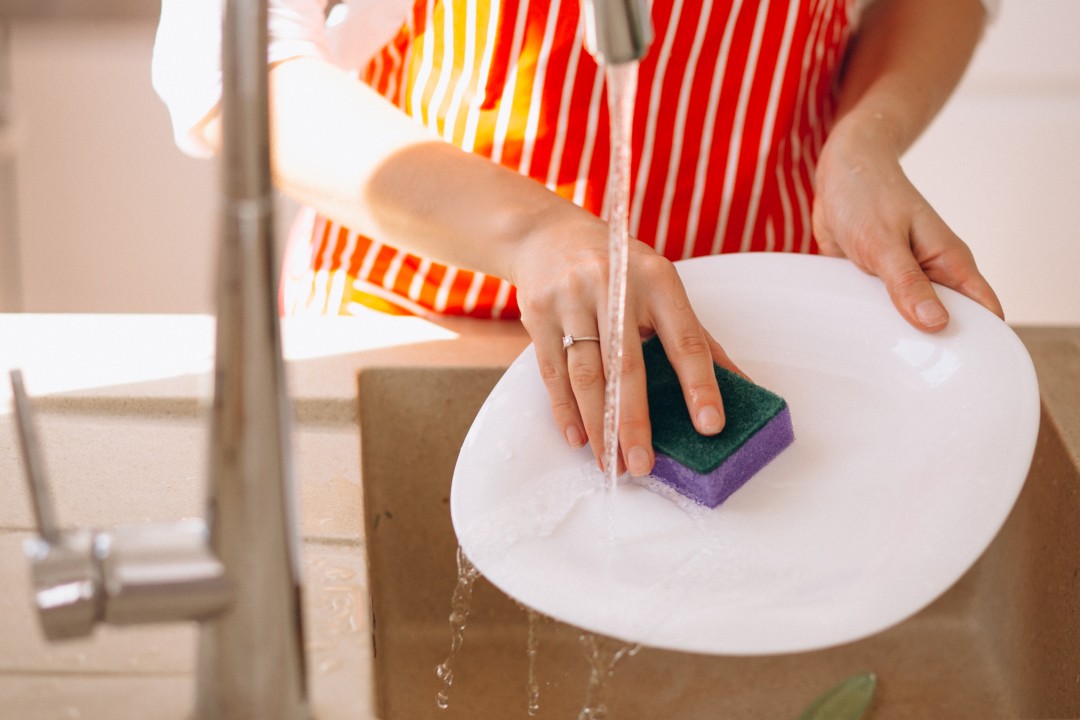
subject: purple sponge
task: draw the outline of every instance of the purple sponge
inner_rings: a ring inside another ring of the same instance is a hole
[[[723,400],[726,419],[724,430],[714,436],[701,436],[693,426],[677,377],[658,339],[654,337],[643,345],[647,378],[647,390],[654,445],[657,456],[652,476],[699,503],[714,509],[794,441],[790,410],[782,398],[718,366],[714,367]]]

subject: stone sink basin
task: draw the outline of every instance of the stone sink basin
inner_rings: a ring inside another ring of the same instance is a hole
[[[1035,361],[1043,396],[1042,420],[1033,464],[1020,498],[1000,534],[975,566],[944,595],[912,618],[871,638],[822,651],[760,658],[707,657],[646,648],[620,664],[606,688],[610,720],[748,718],[795,718],[821,692],[849,675],[868,670],[876,673],[879,687],[868,717],[872,720],[923,718],[1080,718],[1080,344],[1080,330],[1019,330]],[[435,667],[446,658],[451,642],[447,620],[456,574],[456,541],[449,514],[450,482],[461,443],[483,401],[501,375],[499,368],[431,367],[368,367],[359,374],[361,459],[374,649],[375,710],[382,720],[527,717],[526,611],[482,579],[477,581],[463,647],[456,660],[449,710],[437,710]],[[576,628],[547,620],[540,625],[537,671],[541,689],[539,718],[576,718],[584,702],[589,673]]]

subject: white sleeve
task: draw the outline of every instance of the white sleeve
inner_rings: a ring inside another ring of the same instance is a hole
[[[151,70],[153,88],[165,103],[169,111],[176,143],[186,153],[197,156],[211,156],[211,151],[195,132],[196,126],[217,107],[221,93],[220,48],[224,0],[162,0],[161,14],[154,47]]]
[[[175,141],[182,151],[197,157],[209,157],[213,152],[195,129],[219,106],[222,89],[220,64],[222,19],[225,0],[163,0],[152,60],[152,84],[169,110]],[[401,28],[411,0],[345,0],[331,12],[329,28],[326,19],[327,0],[270,0],[268,61],[275,62],[300,57],[320,57],[349,70],[357,70]]]

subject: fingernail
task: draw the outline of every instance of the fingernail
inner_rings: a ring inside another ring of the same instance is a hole
[[[699,431],[705,434],[714,434],[720,431],[722,424],[720,413],[714,406],[707,406],[699,410],[697,417],[697,423]]]
[[[638,477],[646,475],[650,469],[650,454],[644,447],[635,447],[630,450],[627,457],[628,468],[631,474]]]
[[[915,314],[920,323],[927,327],[936,327],[945,324],[948,318],[946,312],[939,302],[930,299],[920,302],[915,308]]]
[[[566,427],[565,434],[566,439],[570,447],[576,449],[583,447],[584,443],[581,434],[576,426],[571,425]]]

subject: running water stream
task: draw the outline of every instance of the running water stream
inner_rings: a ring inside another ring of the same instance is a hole
[[[436,675],[442,682],[442,686],[436,697],[437,706],[442,709],[449,708],[449,693],[454,680],[453,669],[453,662],[460,650],[463,642],[467,619],[470,611],[473,587],[480,574],[467,557],[461,547],[457,548],[457,580],[452,599],[449,620],[451,632],[451,647],[447,658],[436,669]]]
[[[579,638],[584,654],[590,665],[590,676],[585,705],[578,716],[578,720],[604,720],[608,717],[605,695],[607,680],[612,677],[616,666],[625,657],[636,655],[641,649],[641,645],[627,643],[600,635],[584,633]]]
[[[527,614],[528,627],[526,648],[528,663],[527,696],[527,709],[530,717],[536,716],[539,712],[540,706],[540,688],[537,670],[537,660],[539,640],[539,627],[541,619],[541,615],[530,608],[524,608]]]
[[[604,422],[604,451],[605,487],[609,496],[614,492],[618,477],[619,447],[618,443],[621,394],[621,369],[623,358],[623,335],[625,320],[629,234],[628,230],[632,125],[634,101],[636,95],[638,62],[618,63],[605,66],[610,121],[611,161],[608,182],[609,270],[607,346]]]
[[[605,492],[608,502],[608,536],[613,537],[611,499],[617,486],[619,461],[619,418],[628,261],[630,172],[633,109],[637,86],[638,62],[605,65],[610,122],[611,158],[608,182],[609,267],[607,349],[604,419],[604,448]],[[590,665],[590,678],[585,705],[578,720],[600,720],[607,715],[604,692],[607,679],[613,675],[616,664],[624,657],[636,654],[641,646],[627,644],[585,632],[579,639]],[[462,645],[471,601],[473,585],[479,574],[459,546],[457,553],[458,576],[452,599],[450,616],[451,648],[446,660],[435,669],[443,685],[437,695],[437,706],[445,710],[449,705],[449,693],[454,679],[452,665]],[[539,684],[536,674],[539,614],[527,608],[528,618],[527,652],[529,663],[527,686],[528,715],[535,716],[539,711]]]

